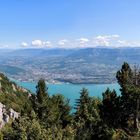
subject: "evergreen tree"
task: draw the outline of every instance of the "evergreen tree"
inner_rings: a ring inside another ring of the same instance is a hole
[[[46,111],[46,104],[48,104],[49,96],[47,91],[48,89],[46,86],[45,80],[44,79],[40,79],[38,82],[37,86],[36,87],[37,90],[36,91],[37,94],[36,97],[32,97],[33,101],[33,106],[35,106],[35,111],[37,111],[38,115],[39,118],[42,119],[46,112],[45,109]]]
[[[103,98],[102,103],[103,104],[99,105],[100,111],[100,115],[104,123],[106,123],[108,126],[113,127],[119,127],[120,121],[121,121],[120,117],[121,119],[121,101],[119,96],[118,98],[115,90],[111,91],[110,91],[109,87],[103,94]]]
[[[122,66],[121,70],[118,71],[116,75],[116,77],[118,81],[118,82],[120,85],[122,89],[121,89],[124,94],[125,90],[125,87],[126,89],[128,85],[132,85],[133,83],[132,79],[133,77],[133,73],[128,63],[124,62],[124,64]]]
[[[71,123],[72,117],[70,114],[71,108],[69,104],[69,101],[67,100],[65,100],[64,96],[63,96],[59,94],[55,95],[54,95],[47,101],[49,102],[46,102],[45,110],[43,111],[45,111],[45,115],[44,115],[42,120],[46,128],[49,127],[51,127],[53,125],[63,128],[64,128],[69,124]]]
[[[47,97],[48,97],[48,93],[47,92],[48,88],[46,86],[45,80],[44,79],[40,79],[38,82],[37,86],[36,87],[37,90],[36,90],[38,102],[41,103],[43,103],[44,98]]]
[[[127,123],[132,117],[134,121],[133,129],[138,130],[138,114],[140,107],[139,100],[140,102],[140,85],[139,85],[137,80],[139,79],[139,72],[138,75],[136,69],[132,70],[129,65],[128,63],[124,63],[122,66],[121,70],[117,72],[116,78],[117,78],[119,85],[120,83],[121,88],[120,91],[121,89],[122,110],[122,122],[123,126],[127,127]]]
[[[98,128],[98,126],[97,128],[99,121],[100,123],[100,119],[98,110],[98,106],[99,102],[98,99],[96,99],[89,97],[88,92],[88,90],[84,88],[83,88],[80,93],[80,99],[77,99],[76,102],[76,108],[75,106],[76,112],[74,117],[74,121],[76,129],[76,134],[75,138],[78,139],[83,139],[81,140],[88,139],[86,140],[90,139],[97,138]]]

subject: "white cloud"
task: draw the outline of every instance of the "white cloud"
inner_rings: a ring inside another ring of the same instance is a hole
[[[132,41],[125,40],[120,37],[119,35],[115,34],[113,35],[99,35],[93,38],[90,38],[82,37],[78,39],[69,40],[65,39],[60,40],[56,42],[54,41],[53,43],[49,41],[44,41],[37,39],[38,40],[33,40],[31,43],[32,46],[35,47],[47,47],[56,48],[56,47],[63,48],[67,48],[65,49],[72,48],[84,48],[91,47],[91,48],[100,46],[103,47],[134,47],[132,46],[136,47],[140,47],[140,42]],[[22,46],[26,47],[30,45],[29,44],[25,42],[22,42],[21,45]]]
[[[23,47],[28,47],[28,43],[24,42],[22,42],[21,45]]]
[[[82,38],[84,37],[77,39],[78,43],[78,45],[77,43],[78,47],[86,47],[90,44],[88,44],[90,40],[87,38]]]
[[[118,35],[107,35],[103,36],[98,36],[93,39],[93,46],[98,46],[113,47],[140,47],[140,42],[131,41],[120,39],[122,38]]]
[[[110,46],[114,45],[115,41],[119,39],[117,38],[121,38],[120,37],[119,35],[108,35],[102,36],[100,35],[96,37],[93,39],[93,46]]]
[[[79,39],[78,39],[80,43],[85,43],[89,42],[89,39],[85,38],[81,38]]]
[[[66,45],[69,41],[65,39],[61,40],[59,40],[58,43],[58,45],[62,46]]]
[[[95,46],[109,46],[110,44],[109,39],[107,37],[103,36],[97,36],[94,40],[93,42]]]
[[[46,41],[41,43],[44,45],[42,46],[47,47],[52,47],[52,43],[50,41]]]
[[[34,39],[31,43],[32,46],[39,47],[52,47],[52,43],[49,41],[35,40]]]
[[[31,46],[42,47],[43,46],[43,42],[40,40],[33,40],[31,44],[33,45]]]

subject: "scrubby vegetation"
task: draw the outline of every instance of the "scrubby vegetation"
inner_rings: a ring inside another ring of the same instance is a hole
[[[87,89],[82,89],[80,93],[80,98],[75,101],[75,111],[73,114],[71,111],[71,107],[69,104],[69,100],[65,99],[61,94],[58,94],[51,96],[48,93],[46,85],[44,80],[40,79],[36,87],[36,95],[32,94],[29,97],[29,91],[26,92],[18,88],[15,84],[10,82],[4,75],[1,75],[1,87],[0,101],[4,104],[8,106],[13,108],[21,114],[20,117],[13,122],[6,125],[1,129],[1,139],[8,140],[95,140],[120,140],[135,139],[139,139],[139,133],[140,129],[139,124],[140,102],[140,73],[137,68],[131,69],[128,63],[123,63],[121,70],[117,71],[116,77],[121,88],[121,94],[119,97],[114,89],[112,92],[109,88],[103,94],[103,98],[99,99],[94,97],[90,97]]]
[[[30,91],[27,90],[23,88],[18,86],[13,82],[10,81],[4,74],[0,74],[0,102],[4,104],[5,105],[7,106],[5,107],[12,108],[18,112],[21,112],[25,107],[26,105],[29,109],[30,107],[30,99],[28,98],[30,94]]]

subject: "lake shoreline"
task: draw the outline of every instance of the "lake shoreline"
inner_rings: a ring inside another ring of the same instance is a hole
[[[75,82],[77,83],[71,82],[60,82],[62,81],[54,82],[50,82],[46,81],[46,84],[52,84],[57,85],[61,84],[59,85],[64,84],[78,85],[99,85],[112,84],[116,84],[117,82],[118,81],[111,82],[107,82],[109,83],[105,82],[88,82],[90,83],[86,82],[85,83]],[[26,80],[27,81],[23,80],[20,80],[12,78],[8,78],[12,81],[15,81],[27,83],[28,82],[32,83],[36,83],[39,81],[32,81],[28,80],[30,81]]]
[[[47,91],[50,96],[58,94],[62,94],[66,99],[70,99],[70,105],[73,106],[74,106],[76,98],[77,99],[79,99],[80,95],[80,90],[81,92],[82,88],[86,88],[89,92],[89,96],[92,97],[101,98],[102,100],[102,93],[106,91],[107,88],[111,88],[109,89],[111,90],[115,89],[118,95],[120,95],[120,88],[119,84],[115,83],[111,84],[69,84],[64,83],[60,84],[47,84],[48,90],[49,91]],[[35,94],[36,92],[36,88],[37,82],[28,82],[14,81],[17,85],[29,90],[33,93]]]

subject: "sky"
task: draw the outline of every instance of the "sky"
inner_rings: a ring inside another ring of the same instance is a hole
[[[140,0],[0,0],[0,48],[35,47],[44,47],[48,48],[59,47],[69,48],[82,47],[88,47],[103,46],[107,47],[114,46],[112,47],[125,46],[140,46]]]

